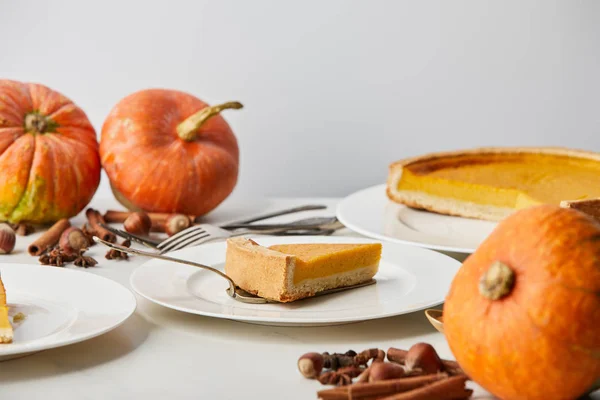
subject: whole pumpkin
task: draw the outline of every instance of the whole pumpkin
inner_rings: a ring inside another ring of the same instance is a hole
[[[503,400],[522,399],[574,399],[588,390],[600,375],[600,225],[583,213],[550,205],[543,205],[517,211],[500,223],[474,253],[468,257],[452,282],[444,307],[444,331],[450,347],[460,365],[471,378],[493,394]]]
[[[9,80],[0,80],[0,220],[14,223],[24,221],[35,223],[47,223],[77,215],[89,202],[99,185],[101,168],[95,131],[85,113],[70,100],[61,94],[43,85]]]
[[[131,94],[123,99],[112,109],[103,126],[100,144],[100,152],[102,164],[109,178],[115,197],[129,209],[153,212],[178,213],[200,216],[212,210],[228,197],[236,185],[238,176],[239,152],[237,140],[227,122],[219,114],[223,109],[243,107],[240,103],[232,102],[211,107],[194,96],[180,91],[161,89],[148,89]]]

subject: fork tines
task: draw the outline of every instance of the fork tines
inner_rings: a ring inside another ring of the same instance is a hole
[[[210,235],[199,225],[194,225],[166,239],[159,244],[158,243],[157,249],[159,249],[161,254],[171,251],[177,250],[191,245],[199,241],[208,237]]]

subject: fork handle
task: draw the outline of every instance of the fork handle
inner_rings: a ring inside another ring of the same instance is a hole
[[[229,285],[228,291],[232,297],[236,296],[235,292],[236,286],[233,280],[228,276],[222,272],[212,267],[202,264],[180,259],[170,257],[155,253],[140,250],[119,245],[114,243],[108,242],[94,235],[93,239],[97,242],[101,243],[111,248],[122,252],[149,257],[192,266],[211,271],[219,275],[228,281]]]
[[[325,209],[328,207],[325,205],[304,205],[269,213],[245,219],[230,222],[219,227],[224,228],[231,226],[232,225],[247,224],[275,217],[294,213],[303,211],[318,210]],[[196,217],[193,223],[200,223],[201,217]]]

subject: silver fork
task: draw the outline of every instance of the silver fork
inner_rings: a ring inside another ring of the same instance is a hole
[[[194,245],[199,245],[214,240],[244,235],[252,233],[265,234],[289,233],[327,235],[344,226],[335,217],[322,219],[314,218],[304,220],[308,223],[275,224],[271,225],[248,226],[242,231],[231,231],[209,224],[201,224],[192,226],[164,240],[156,246],[161,254]]]
[[[169,252],[215,240],[223,239],[251,234],[257,234],[264,235],[282,233],[289,233],[290,228],[286,227],[281,227],[270,229],[245,229],[241,231],[231,231],[209,224],[199,224],[186,229],[174,235],[163,241],[156,246],[159,254],[163,254]],[[314,233],[323,234],[321,229],[313,229]],[[311,233],[311,229],[307,229],[301,228],[303,232]]]

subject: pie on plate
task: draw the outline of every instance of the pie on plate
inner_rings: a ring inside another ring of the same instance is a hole
[[[501,148],[493,147],[450,152],[437,153],[401,160],[390,165],[387,183],[387,195],[392,201],[412,207],[438,213],[486,220],[499,221],[516,210],[530,206],[542,204],[559,204],[564,201],[600,198],[600,154],[587,151],[550,147]]]
[[[282,244],[265,247],[252,240],[244,238],[232,238],[227,240],[225,272],[238,286],[246,291],[264,298],[281,302],[290,302],[313,296],[320,291],[353,285],[368,281],[373,278],[378,271],[382,248],[381,243],[368,243],[354,244],[338,243]]]
[[[0,344],[7,343],[11,343],[13,338],[13,329],[9,319],[7,302],[5,289],[2,281],[0,276]]]

